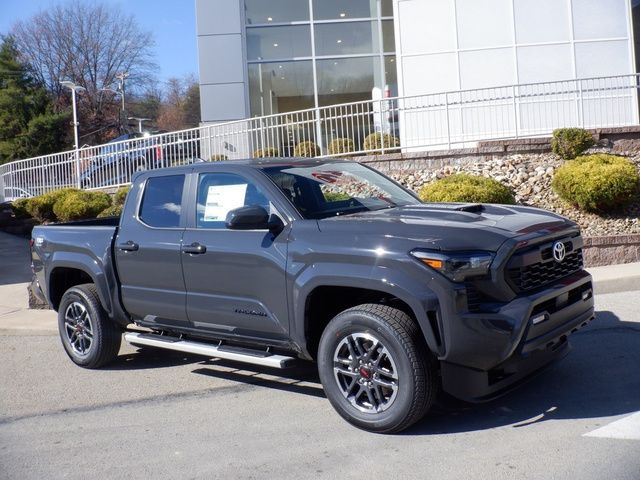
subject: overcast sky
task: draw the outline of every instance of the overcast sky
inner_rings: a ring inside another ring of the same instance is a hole
[[[158,76],[161,81],[165,81],[171,77],[181,77],[191,73],[197,76],[197,47],[195,27],[195,0],[105,0],[101,3],[119,6],[123,12],[134,15],[140,25],[143,29],[152,31],[156,40],[155,51],[155,59],[159,66]],[[18,20],[27,19],[39,11],[60,3],[65,3],[65,0],[0,0],[0,34],[7,34],[14,23]],[[93,0],[82,0],[89,2]]]

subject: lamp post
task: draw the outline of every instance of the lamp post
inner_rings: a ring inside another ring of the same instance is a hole
[[[79,150],[78,131],[78,127],[76,101],[76,92],[87,90],[83,87],[78,85],[71,81],[65,80],[67,81],[59,81],[62,86],[70,89],[72,93],[73,124],[74,128],[74,145],[76,161],[76,180],[77,188],[80,188],[80,165]]]
[[[114,90],[114,89],[108,87],[104,87],[100,89],[97,91],[101,93],[104,92],[110,92],[114,94],[114,95],[118,95],[122,97],[124,97],[122,92]],[[124,129],[123,128],[122,116],[125,110],[121,110],[123,111],[118,113],[118,128],[119,134],[122,134]],[[100,95],[100,102],[102,102],[102,95]]]
[[[138,132],[141,133],[142,133],[142,124],[144,121],[148,121],[152,119],[148,118],[132,117],[131,117],[127,117],[128,120],[134,120],[138,122]]]

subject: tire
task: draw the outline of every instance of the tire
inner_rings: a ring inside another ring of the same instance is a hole
[[[318,367],[320,379],[327,397],[337,412],[351,424],[368,431],[382,433],[395,433],[404,430],[423,417],[431,407],[438,392],[437,361],[427,349],[418,326],[405,312],[388,306],[375,304],[363,304],[344,311],[332,319],[323,332],[318,349]]]
[[[68,289],[63,296],[58,311],[58,325],[60,337],[65,351],[73,362],[82,367],[92,369],[99,368],[114,360],[117,356],[121,345],[122,333],[118,325],[109,320],[101,304],[94,284],[81,284]]]

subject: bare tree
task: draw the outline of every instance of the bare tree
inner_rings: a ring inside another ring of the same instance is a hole
[[[60,79],[69,79],[85,87],[87,92],[79,96],[80,107],[88,117],[83,120],[83,127],[93,129],[104,121],[105,101],[113,101],[113,96],[100,90],[105,87],[116,88],[116,75],[121,72],[129,72],[126,89],[133,92],[136,88],[153,81],[154,66],[152,55],[153,38],[151,33],[142,30],[133,16],[124,14],[116,5],[84,2],[73,0],[65,4],[55,6],[41,11],[26,21],[18,21],[11,30],[23,60],[32,66],[35,75],[62,105],[66,104],[66,94],[59,83]]]

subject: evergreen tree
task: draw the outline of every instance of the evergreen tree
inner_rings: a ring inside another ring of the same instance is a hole
[[[54,113],[51,102],[45,89],[35,81],[29,72],[28,67],[20,62],[15,42],[12,37],[4,37],[0,46],[0,163],[56,152],[67,146],[66,137],[69,118],[68,114],[60,114]]]

